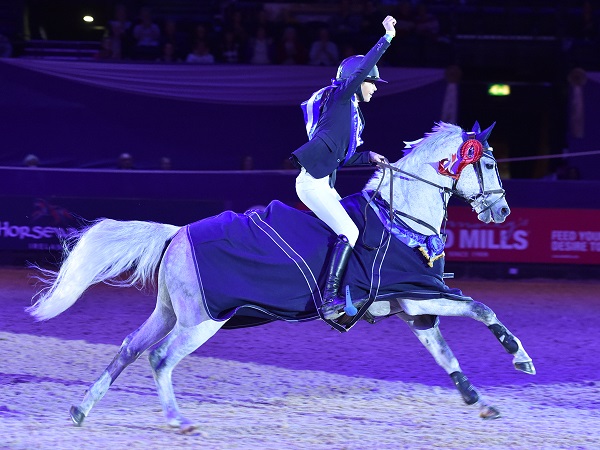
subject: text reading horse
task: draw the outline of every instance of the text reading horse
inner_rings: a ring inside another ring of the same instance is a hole
[[[150,317],[125,339],[116,357],[87,392],[79,405],[71,408],[72,421],[79,426],[122,371],[147,350],[162,407],[169,425],[188,433],[196,427],[179,412],[170,377],[175,366],[223,327],[234,328],[281,320],[300,322],[317,319],[329,248],[337,236],[311,213],[296,210],[274,200],[265,210],[237,214],[228,212],[182,227],[149,222],[100,220],[75,235],[59,272],[45,271],[48,287],[37,295],[37,302],[27,310],[39,321],[53,318],[73,305],[90,285],[101,282],[125,287],[152,284],[157,272],[157,305]],[[468,201],[482,222],[503,222],[509,213],[494,157],[487,142],[492,126],[482,132],[477,122],[470,133],[452,124],[440,123],[422,139],[408,144],[404,157],[394,164],[381,166],[361,192],[343,199],[343,204],[362,231],[342,284],[359,309],[352,318],[339,311],[329,323],[341,331],[347,330],[360,318],[371,321],[395,315],[403,319],[453,381],[467,404],[477,404],[482,418],[497,418],[500,412],[484,403],[464,374],[440,332],[437,316],[465,316],[484,323],[512,356],[516,369],[535,374],[533,363],[519,341],[497,318],[490,308],[447,286],[443,280],[443,235],[449,198],[455,194]]]

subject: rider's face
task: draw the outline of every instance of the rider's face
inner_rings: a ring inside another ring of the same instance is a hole
[[[361,85],[361,91],[364,103],[365,102],[369,102],[371,99],[374,93],[377,89],[375,82],[371,81],[364,81]]]

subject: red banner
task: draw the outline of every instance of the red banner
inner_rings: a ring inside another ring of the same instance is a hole
[[[468,208],[452,206],[449,210],[449,219],[447,228],[446,257],[448,261],[468,261],[571,264],[600,264],[600,210],[515,208],[503,224],[485,224],[477,220],[476,214]]]

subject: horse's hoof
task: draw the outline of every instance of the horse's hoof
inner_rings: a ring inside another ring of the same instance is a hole
[[[501,413],[495,408],[491,406],[483,405],[480,410],[479,417],[485,420],[490,420],[497,419],[501,417]]]
[[[178,433],[186,435],[192,435],[197,434],[196,431],[198,430],[199,426],[185,419],[176,418],[169,420],[168,425],[172,428],[176,428]]]
[[[75,406],[70,407],[70,416],[74,425],[80,427],[86,416],[80,408]]]
[[[188,435],[196,434],[196,430],[198,429],[198,425],[193,423],[185,418],[180,416],[169,419],[167,423],[169,427],[177,429],[177,433]]]
[[[515,361],[514,366],[516,369],[528,374],[535,375],[536,373],[535,367],[531,361],[526,361],[528,362],[516,362]]]
[[[182,425],[179,429],[179,433],[181,434],[188,435],[193,435],[198,434],[199,430],[198,429],[198,425],[190,423],[186,424]]]

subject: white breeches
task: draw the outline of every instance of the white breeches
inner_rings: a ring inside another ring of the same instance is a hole
[[[337,236],[342,235],[347,237],[351,246],[354,247],[359,235],[359,231],[356,225],[342,206],[340,202],[341,198],[336,190],[329,185],[329,177],[317,179],[312,176],[302,167],[300,174],[296,177],[296,191],[300,200],[335,232]]]

